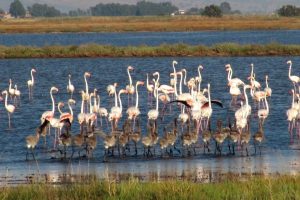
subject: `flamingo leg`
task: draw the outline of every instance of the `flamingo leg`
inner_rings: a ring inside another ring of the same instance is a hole
[[[10,114],[8,111],[8,115],[9,125],[9,130],[11,127]]]

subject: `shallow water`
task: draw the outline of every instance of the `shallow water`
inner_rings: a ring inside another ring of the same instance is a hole
[[[119,46],[138,45],[146,45],[155,46],[164,43],[170,44],[179,43],[185,43],[195,45],[201,44],[206,45],[212,45],[216,43],[233,42],[243,44],[264,44],[272,42],[276,42],[284,44],[300,44],[300,30],[276,30],[274,31],[210,31],[188,32],[145,32],[113,33],[58,33],[36,34],[0,34],[0,44],[9,46],[18,45],[43,46],[48,45],[77,45],[89,43],[106,44]]]
[[[202,87],[206,87],[207,83],[211,82],[212,98],[222,100],[225,106],[224,110],[214,106],[213,121],[213,128],[217,118],[225,120],[227,115],[234,116],[229,107],[231,97],[226,86],[226,74],[224,68],[224,64],[231,63],[234,75],[238,76],[245,81],[250,72],[249,64],[253,62],[255,66],[256,79],[264,85],[264,75],[269,74],[269,84],[273,91],[270,101],[270,114],[265,123],[265,141],[263,145],[263,151],[261,156],[253,156],[254,149],[251,140],[250,151],[251,157],[241,157],[239,151],[236,156],[225,156],[228,147],[224,146],[224,155],[218,158],[212,154],[203,157],[201,143],[197,149],[197,155],[183,158],[176,154],[175,158],[160,157],[160,149],[156,149],[157,155],[149,160],[142,156],[143,152],[142,145],[138,144],[139,152],[138,158],[130,157],[125,159],[115,158],[108,158],[108,162],[103,163],[103,146],[102,141],[98,140],[98,146],[94,153],[94,159],[90,160],[84,159],[79,161],[76,154],[71,166],[68,161],[62,161],[58,159],[51,159],[51,153],[43,153],[42,138],[36,151],[39,169],[41,174],[53,173],[57,175],[70,172],[75,175],[78,169],[80,173],[95,173],[101,176],[104,173],[121,175],[126,174],[141,176],[145,179],[150,179],[150,174],[159,174],[158,177],[164,177],[170,174],[182,174],[188,171],[192,173],[200,171],[213,172],[233,172],[240,173],[244,171],[253,173],[257,172],[272,173],[298,173],[300,169],[298,161],[300,145],[296,139],[292,144],[287,130],[287,124],[285,112],[291,104],[291,97],[287,91],[293,87],[288,78],[288,69],[287,60],[292,58],[294,65],[293,74],[299,74],[300,57],[235,57],[219,58],[211,57],[199,58],[183,57],[179,58],[108,58],[49,59],[22,59],[0,60],[0,68],[2,72],[0,76],[0,89],[8,88],[8,79],[12,78],[22,93],[21,106],[17,108],[12,118],[13,129],[7,130],[7,116],[4,105],[0,105],[0,152],[0,176],[12,175],[16,181],[37,172],[36,163],[32,161],[28,162],[25,161],[26,150],[25,145],[25,136],[33,134],[35,129],[39,124],[40,115],[46,110],[51,110],[51,102],[49,92],[51,86],[57,86],[59,91],[55,96],[56,102],[61,101],[66,102],[69,96],[66,92],[67,78],[68,74],[72,73],[72,81],[76,89],[75,99],[77,103],[75,107],[75,117],[80,111],[80,98],[78,91],[84,88],[83,72],[88,71],[92,72],[92,77],[88,80],[91,92],[96,87],[101,94],[101,106],[109,108],[109,99],[106,93],[106,86],[116,81],[120,84],[119,89],[124,88],[128,81],[126,70],[128,65],[134,66],[135,70],[132,75],[134,81],[147,79],[145,73],[161,72],[161,83],[168,84],[167,77],[172,70],[171,63],[173,59],[179,62],[177,69],[186,68],[188,72],[188,77],[197,76],[197,67],[200,63],[205,67],[202,74],[203,80]],[[147,134],[144,129],[147,122],[147,93],[145,87],[141,87],[140,96],[141,121],[143,128],[143,135]],[[34,100],[29,103],[26,82],[30,77],[30,70],[33,65],[37,69],[36,78],[36,85],[34,89]],[[170,123],[177,114],[173,113],[166,116],[160,127],[161,136],[163,126]],[[257,120],[254,116],[251,121],[252,134],[257,130]],[[78,124],[76,117],[72,127],[73,135],[79,132]],[[124,109],[127,110],[127,97],[123,95]],[[52,137],[48,141],[48,147],[52,146]],[[123,119],[127,114],[123,112]],[[73,170],[68,169],[73,166]],[[68,111],[67,107],[63,109]]]

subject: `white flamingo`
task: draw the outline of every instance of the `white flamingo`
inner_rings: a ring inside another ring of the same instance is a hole
[[[262,125],[267,117],[268,117],[269,113],[269,107],[267,99],[267,95],[265,95],[264,99],[266,108],[264,109],[259,109],[258,112],[258,117],[261,121],[262,119]]]
[[[34,77],[33,73],[36,73],[36,71],[33,67],[31,70],[31,80],[28,80],[27,83],[28,88],[29,92],[29,98],[30,100],[33,96],[33,89],[35,81],[34,82]]]
[[[154,109],[149,110],[147,116],[148,114],[148,119],[151,120],[157,120],[158,116],[159,116],[158,105],[158,90],[156,87],[155,91],[156,95],[156,108]]]
[[[136,105],[134,106],[132,106],[127,109],[128,119],[131,120],[133,119],[134,121],[135,124],[135,120],[140,114],[140,110],[138,106],[139,106],[139,101],[138,86],[140,85],[144,85],[144,82],[140,81],[137,81],[136,84],[136,89],[135,87],[136,95]],[[133,126],[134,128],[134,125]]]
[[[70,98],[72,99],[75,88],[73,84],[71,82],[71,74],[69,74],[68,77],[69,78],[67,88],[67,92],[71,94],[71,97]]]
[[[50,121],[50,119],[54,117],[55,107],[55,103],[53,95],[53,92],[58,92],[58,89],[55,87],[51,87],[50,91],[50,95],[52,102],[52,110],[50,111],[46,111],[42,114],[41,119],[41,124],[43,124],[45,120]]]
[[[128,96],[128,102],[129,100],[129,96],[134,94],[135,90],[134,85],[133,85],[131,76],[130,71],[134,70],[135,69],[131,66],[128,66],[127,71],[129,79],[129,85],[126,85],[126,88]]]
[[[296,83],[297,85],[300,81],[300,78],[298,76],[292,75],[291,76],[292,62],[290,59],[288,62],[287,60],[287,64],[289,64],[289,70],[288,74],[289,78],[292,82],[294,86],[294,90],[296,93]]]
[[[265,86],[264,92],[266,93],[267,97],[270,97],[272,94],[272,89],[269,87],[268,82],[268,75],[266,75],[265,78],[266,88]]]
[[[7,90],[6,90],[2,92],[2,95],[5,95],[5,108],[7,111],[8,115],[8,119],[9,129],[11,128],[11,119],[10,121],[11,116],[14,112],[15,110],[15,106],[7,103],[8,99],[8,94]]]
[[[97,95],[98,103],[98,111],[100,118],[100,123],[102,128],[102,117],[105,117],[107,125],[108,125],[107,119],[108,115],[108,112],[106,108],[102,107],[100,107],[100,104],[101,100],[99,95]]]
[[[17,100],[20,104],[20,98],[21,94],[20,89],[19,91],[16,83],[14,87],[15,92],[13,93],[15,94],[14,99],[14,104],[18,103],[17,102]]]
[[[12,88],[12,79],[9,79],[9,90],[8,91],[10,96],[13,97],[15,96],[15,90],[16,89]]]
[[[287,115],[287,119],[289,122],[289,132],[292,133],[292,131],[295,125],[295,119],[297,118],[298,114],[298,110],[299,109],[295,108],[295,101],[294,103],[295,99],[294,101],[295,96],[295,92],[296,91],[292,90],[292,104],[291,108],[287,110],[286,115]]]
[[[121,94],[126,93],[127,95],[127,90],[121,89],[119,92],[118,97],[119,103],[120,105],[118,106],[116,102],[118,101],[115,101],[115,106],[111,108],[111,110],[109,114],[109,121],[113,122],[113,120],[115,124],[114,125],[113,127],[113,123],[112,125],[112,129],[113,131],[115,126],[116,129],[117,127],[118,122],[122,116],[122,109],[123,109],[122,107]]]
[[[226,70],[228,73],[227,80],[228,78],[228,86],[234,85],[238,86],[241,85],[245,85],[243,84],[245,83],[238,78],[232,78],[233,71],[230,64],[226,64],[228,65],[225,65]]]

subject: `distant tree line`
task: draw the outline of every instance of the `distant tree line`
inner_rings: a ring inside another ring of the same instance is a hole
[[[46,17],[69,16],[135,16],[158,15],[169,15],[178,11],[178,8],[169,2],[157,3],[150,2],[145,0],[141,0],[135,5],[112,3],[106,4],[100,3],[86,10],[79,9],[75,10],[71,10],[68,14],[64,13],[52,6],[46,4],[42,4],[36,3],[31,6],[27,8],[28,12],[34,17]],[[240,10],[232,10],[230,4],[227,2],[223,2],[219,5],[212,4],[203,8],[197,8],[193,7],[186,11],[185,14],[192,15],[202,15],[212,17],[221,17],[222,15],[235,14],[241,14]],[[17,17],[24,17],[26,14],[26,10],[20,0],[13,0],[10,6],[9,12],[12,16]],[[285,5],[277,10],[278,15],[290,17],[291,16],[300,16],[300,8],[293,5]],[[0,8],[0,14],[4,14],[4,10]]]
[[[300,16],[300,8],[293,5],[285,5],[281,7],[277,12],[280,16],[292,17],[295,16]]]
[[[192,8],[187,11],[187,14],[192,15],[202,15],[212,17],[221,17],[222,15],[235,14],[240,14],[242,13],[238,10],[231,10],[231,7],[229,3],[227,2],[222,2],[220,5],[220,6],[212,4],[212,5],[207,6],[203,8]]]
[[[177,11],[178,9],[177,7],[173,5],[169,2],[158,3],[154,3],[146,1],[140,1],[135,5],[121,4],[117,3],[105,4],[100,3],[93,7],[91,7],[91,15],[94,16],[136,16],[155,15],[169,15],[173,12]]]

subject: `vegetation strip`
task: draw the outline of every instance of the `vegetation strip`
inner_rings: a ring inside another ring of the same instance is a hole
[[[237,179],[229,180],[219,183],[202,184],[185,181],[173,181],[151,182],[140,182],[135,179],[119,183],[112,181],[94,181],[87,183],[68,184],[56,187],[50,184],[32,184],[13,187],[2,187],[0,190],[0,199],[6,200],[15,199],[62,199],[66,200],[71,199],[86,199],[90,200],[95,199],[300,199],[300,180],[299,176],[279,176],[275,178],[265,177],[256,177],[246,181],[241,181]]]
[[[242,45],[234,43],[221,43],[212,46],[177,44],[164,44],[157,46],[129,46],[123,47],[107,45],[88,44],[76,46],[46,46],[42,47],[24,46],[16,46],[10,47],[4,46],[0,46],[0,58],[4,59],[9,58],[64,58],[87,57],[171,57],[175,56],[178,57],[195,56],[193,57],[202,56],[300,56],[300,45],[286,45],[274,43],[262,45],[256,44]]]
[[[218,18],[199,16],[150,16],[144,17],[74,17],[70,18],[66,17],[52,18],[15,19],[7,20],[0,20],[0,33],[35,33],[80,32],[129,32],[144,31],[161,32],[184,31],[222,30],[268,30],[291,29],[300,29],[300,17],[294,17],[262,16],[225,16]]]

